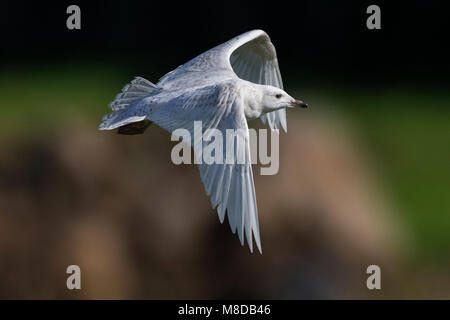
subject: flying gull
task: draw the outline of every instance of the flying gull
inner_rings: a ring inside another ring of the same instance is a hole
[[[225,137],[227,129],[233,129],[239,132],[239,137],[243,143],[237,143],[232,147],[236,155],[236,159],[244,159],[244,162],[198,164],[201,178],[207,194],[210,198],[213,208],[217,208],[220,222],[223,223],[226,212],[233,233],[237,231],[242,246],[245,234],[250,249],[253,253],[253,236],[260,252],[262,253],[260,238],[257,205],[250,156],[250,148],[249,133],[247,121],[259,118],[273,130],[279,130],[281,126],[287,133],[286,108],[301,107],[306,108],[307,104],[293,98],[284,91],[275,49],[267,34],[261,30],[253,30],[240,35],[207,51],[163,76],[156,85],[141,77],[137,77],[123,88],[110,105],[113,112],[104,116],[99,130],[110,130],[118,128],[119,134],[140,134],[153,122],[170,133],[180,128],[187,129],[194,138],[194,121],[201,121],[202,132],[212,129],[219,130]],[[199,141],[185,141],[193,147]]]

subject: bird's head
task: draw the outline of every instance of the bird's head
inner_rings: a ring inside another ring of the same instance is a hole
[[[264,110],[268,110],[265,112],[268,112],[284,108],[295,108],[299,107],[303,108],[307,108],[309,106],[303,102],[292,97],[283,90],[279,88],[273,86],[265,85],[263,88],[262,102]]]

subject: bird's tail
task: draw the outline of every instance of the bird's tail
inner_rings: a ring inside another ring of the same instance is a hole
[[[102,122],[99,127],[100,130],[110,130],[132,123],[144,120],[145,116],[138,116],[129,114],[129,109],[132,103],[150,94],[157,88],[156,85],[141,77],[135,77],[132,81],[124,86],[122,90],[108,106],[114,111],[106,115],[102,118]]]

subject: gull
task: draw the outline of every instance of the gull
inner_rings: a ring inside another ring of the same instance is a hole
[[[233,234],[237,232],[242,247],[246,236],[249,248],[253,253],[253,237],[260,253],[262,254],[256,197],[250,158],[250,144],[248,121],[259,118],[273,130],[277,131],[282,127],[287,133],[286,108],[307,107],[305,103],[290,96],[284,91],[275,48],[266,32],[259,30],[254,30],[242,34],[205,52],[165,75],[155,84],[141,77],[137,77],[125,86],[110,105],[113,112],[104,116],[99,127],[100,131],[118,129],[119,134],[142,134],[152,122],[171,133],[180,128],[186,129],[194,138],[194,121],[201,121],[203,133],[210,129],[218,130],[225,136],[228,129],[235,129],[241,142],[233,145],[232,149],[242,162],[198,164],[201,179],[213,208],[217,210],[220,222],[223,223],[226,213]],[[193,146],[199,142],[192,139],[187,144]],[[203,141],[199,143],[207,145],[208,141]]]

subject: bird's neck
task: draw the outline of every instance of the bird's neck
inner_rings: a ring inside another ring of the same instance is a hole
[[[260,117],[264,112],[264,108],[262,102],[262,98],[263,96],[261,90],[255,84],[248,82],[244,85],[243,90],[244,106],[245,115],[248,120],[252,120]]]

